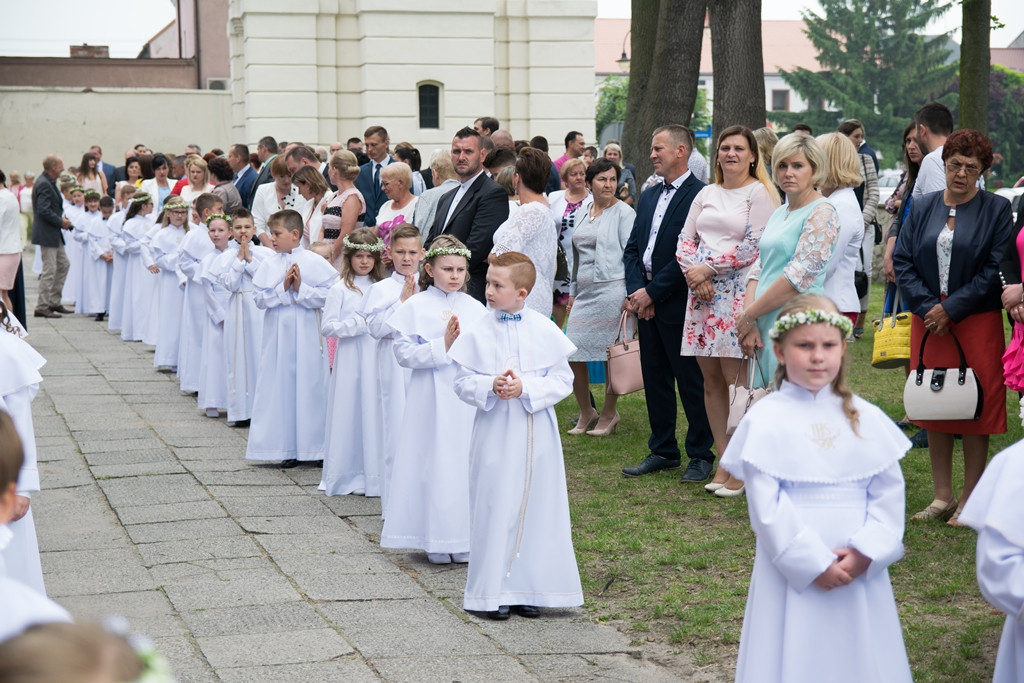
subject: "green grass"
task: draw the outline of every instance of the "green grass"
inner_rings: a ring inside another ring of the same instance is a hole
[[[616,623],[634,642],[656,640],[692,656],[697,666],[734,664],[755,550],[744,499],[717,499],[698,486],[679,483],[680,472],[664,472],[635,479],[621,477],[620,468],[637,464],[647,455],[648,422],[642,392],[619,399],[622,419],[617,432],[611,437],[565,436],[563,440],[577,556],[588,608],[596,620]],[[915,681],[990,680],[1004,617],[982,599],[974,577],[975,533],[968,529],[955,529],[940,523],[908,524],[905,536],[906,554],[890,571]],[[848,345],[848,376],[851,389],[898,420],[902,417],[903,371],[871,369],[872,332],[869,326],[862,340]],[[927,449],[915,449],[903,460],[908,515],[925,507],[933,498]],[[1017,395],[1011,392],[1008,397],[1008,433],[992,437],[992,455],[1022,438]],[[564,429],[577,410],[571,397],[556,408]],[[962,449],[958,440],[954,455],[954,480],[962,483]],[[880,285],[874,287],[871,318],[877,317],[882,296]],[[679,440],[685,436],[685,421],[680,409]],[[599,396],[604,386],[596,385],[593,392]]]

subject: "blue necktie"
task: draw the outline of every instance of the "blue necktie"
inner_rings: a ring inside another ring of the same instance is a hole
[[[380,162],[375,164],[374,179],[374,183],[376,187],[380,188],[380,174],[381,166]]]
[[[516,321],[521,321],[522,317],[521,313],[513,313],[501,312],[499,316],[499,320],[503,322]]]

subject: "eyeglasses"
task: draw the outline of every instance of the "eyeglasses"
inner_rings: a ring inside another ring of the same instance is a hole
[[[965,165],[958,161],[950,161],[945,164],[946,170],[954,175],[958,175],[960,171],[964,171],[968,177],[977,176],[981,171],[980,167],[970,164]]]

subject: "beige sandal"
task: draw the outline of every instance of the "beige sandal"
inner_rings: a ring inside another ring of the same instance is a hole
[[[910,520],[919,521],[937,519],[941,521],[948,521],[956,515],[958,503],[954,497],[943,506],[936,505],[934,502],[923,510],[913,515]]]

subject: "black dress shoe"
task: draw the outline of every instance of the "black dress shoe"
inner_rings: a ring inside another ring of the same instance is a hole
[[[297,459],[286,459],[281,461],[280,466],[283,470],[284,469],[294,468],[298,466],[299,462]]]
[[[681,478],[681,481],[685,483],[697,483],[706,480],[711,474],[713,467],[713,463],[709,461],[695,458],[690,460],[687,468]]]
[[[518,615],[527,618],[536,618],[540,616],[539,608],[531,605],[515,605],[510,608]]]
[[[510,608],[506,604],[498,607],[498,611],[485,612],[486,616],[491,620],[502,621],[510,618]]]
[[[104,321],[105,317],[105,313],[100,313],[95,316],[95,320],[99,322],[100,322]]]
[[[624,468],[622,472],[625,476],[634,477],[640,476],[661,470],[672,470],[680,468],[680,459],[671,459],[653,454],[649,454],[641,464],[635,467]]]
[[[56,306],[50,306],[50,310],[55,313],[66,314],[70,314],[75,312],[66,308],[61,305]]]
[[[41,318],[47,318],[54,319],[63,317],[59,314],[54,312],[49,309],[37,309],[34,313],[34,317]]]

